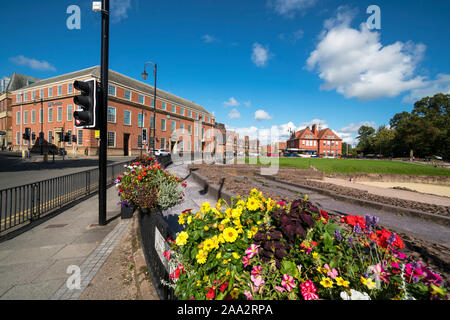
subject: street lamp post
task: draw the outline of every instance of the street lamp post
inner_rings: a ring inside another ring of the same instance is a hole
[[[153,116],[154,114],[153,123],[153,129],[152,146],[153,155],[155,155],[156,134],[156,113],[157,93],[157,88],[156,90],[157,84],[157,63],[148,62],[144,64],[144,70],[141,75],[142,75],[143,80],[147,80],[148,74],[146,71],[145,67],[150,64],[154,65],[154,103]],[[141,151],[142,153],[142,148]]]

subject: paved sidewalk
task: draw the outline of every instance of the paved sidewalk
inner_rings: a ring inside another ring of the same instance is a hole
[[[107,190],[107,219],[118,217],[104,226],[98,226],[98,194],[68,209],[60,214],[12,239],[0,243],[0,299],[48,299],[62,297],[54,294],[64,286],[70,274],[67,273],[67,268],[72,265],[84,267],[80,269],[83,276],[91,277],[107,256],[120,234],[127,227],[121,225],[120,210],[116,189],[112,187]],[[75,288],[71,295],[67,294],[63,297],[76,297],[75,291],[80,291]],[[87,277],[81,286],[86,285]]]

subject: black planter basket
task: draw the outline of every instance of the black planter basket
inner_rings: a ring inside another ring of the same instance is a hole
[[[135,207],[133,206],[128,206],[122,205],[121,208],[121,218],[124,219],[128,219],[132,218],[135,210]]]

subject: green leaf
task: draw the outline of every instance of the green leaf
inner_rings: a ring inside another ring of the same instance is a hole
[[[298,269],[297,268],[296,263],[290,260],[283,259],[281,263],[281,270],[280,270],[282,274],[288,274],[291,276],[296,277],[298,273]]]
[[[333,241],[332,238],[329,233],[324,233],[323,235],[324,239],[322,240],[324,240],[324,244],[326,249],[331,249],[333,245]]]

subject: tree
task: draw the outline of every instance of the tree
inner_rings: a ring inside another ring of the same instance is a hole
[[[358,130],[358,136],[356,137],[359,141],[357,147],[358,152],[361,152],[365,154],[372,153],[373,153],[373,149],[371,143],[374,136],[375,130],[373,127],[367,126],[361,126]]]

